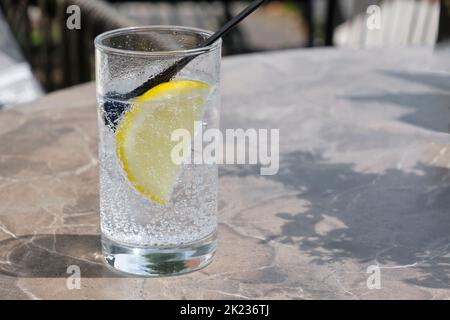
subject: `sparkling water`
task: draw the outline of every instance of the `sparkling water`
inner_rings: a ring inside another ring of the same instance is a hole
[[[99,124],[101,141],[99,150],[100,164],[100,202],[101,228],[103,235],[113,241],[135,247],[173,247],[186,245],[206,238],[215,232],[217,224],[216,218],[217,204],[217,165],[211,164],[182,164],[180,173],[174,187],[167,205],[159,205],[135,190],[124,173],[116,154],[116,133],[104,123],[104,110],[102,106],[108,103],[117,103],[117,101],[110,101],[103,97],[99,97]],[[210,97],[204,107],[205,112],[203,130],[207,129],[209,124],[214,123],[217,117],[215,110],[212,106],[215,94]],[[121,116],[117,114],[117,123],[121,121]]]

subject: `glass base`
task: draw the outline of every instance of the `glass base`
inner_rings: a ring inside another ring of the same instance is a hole
[[[118,271],[133,275],[152,277],[178,275],[191,272],[205,267],[212,261],[217,245],[216,235],[214,234],[202,240],[182,246],[174,247],[135,247],[114,241],[102,235],[102,250],[104,259],[109,266]]]

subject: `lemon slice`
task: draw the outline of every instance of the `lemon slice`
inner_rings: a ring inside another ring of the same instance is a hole
[[[141,194],[161,205],[166,205],[181,169],[180,165],[173,162],[171,158],[171,151],[178,142],[170,140],[172,132],[177,129],[185,129],[189,131],[192,138],[194,133],[194,122],[202,119],[204,105],[211,91],[211,86],[204,82],[189,80],[174,80],[156,86],[132,101],[130,110],[126,111],[116,131],[116,153],[123,170],[130,183]]]

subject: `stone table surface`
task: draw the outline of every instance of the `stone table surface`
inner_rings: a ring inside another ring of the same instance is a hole
[[[0,298],[111,298],[152,299],[182,298],[367,299],[433,299],[450,298],[450,73],[448,53],[443,55],[427,49],[360,50],[312,49],[239,56],[223,59],[222,128],[280,128],[280,171],[274,176],[260,176],[258,166],[223,166],[220,173],[219,248],[215,261],[203,270],[179,277],[152,279],[124,277],[111,272],[101,262],[99,239],[97,139],[94,84],[87,84],[51,94],[31,103],[0,113]],[[69,290],[67,286],[67,268],[70,264],[81,267],[81,288]]]

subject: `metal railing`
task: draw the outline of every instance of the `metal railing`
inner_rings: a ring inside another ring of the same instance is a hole
[[[20,46],[26,59],[30,64],[36,77],[47,92],[92,80],[94,67],[94,55],[93,40],[95,36],[105,31],[121,27],[131,26],[136,24],[118,13],[110,4],[101,0],[0,0],[0,8],[4,14],[12,32]],[[307,25],[307,46],[313,46],[315,33],[313,17],[313,0],[298,0],[291,2],[297,6],[302,13]],[[224,39],[225,51],[229,54],[241,53],[251,51],[246,44],[239,29],[234,31]],[[332,45],[332,34],[336,19],[335,9],[337,0],[327,0],[328,6],[327,21],[325,21],[325,45]],[[81,10],[81,29],[70,30],[66,26],[66,20],[69,15],[66,11],[70,5],[78,5]],[[234,1],[218,1],[223,5],[223,21],[232,17],[231,3]],[[181,2],[173,0],[167,2]],[[113,0],[107,2],[118,2]]]
[[[93,40],[95,36],[107,30],[120,27],[131,26],[132,22],[120,16],[108,5],[102,1],[82,0],[0,0],[0,6],[22,50],[25,57],[30,63],[37,78],[43,85],[46,92],[88,81],[93,79],[94,61],[93,50]],[[67,9],[71,5],[78,5],[82,11],[81,28],[72,30],[66,27]]]

